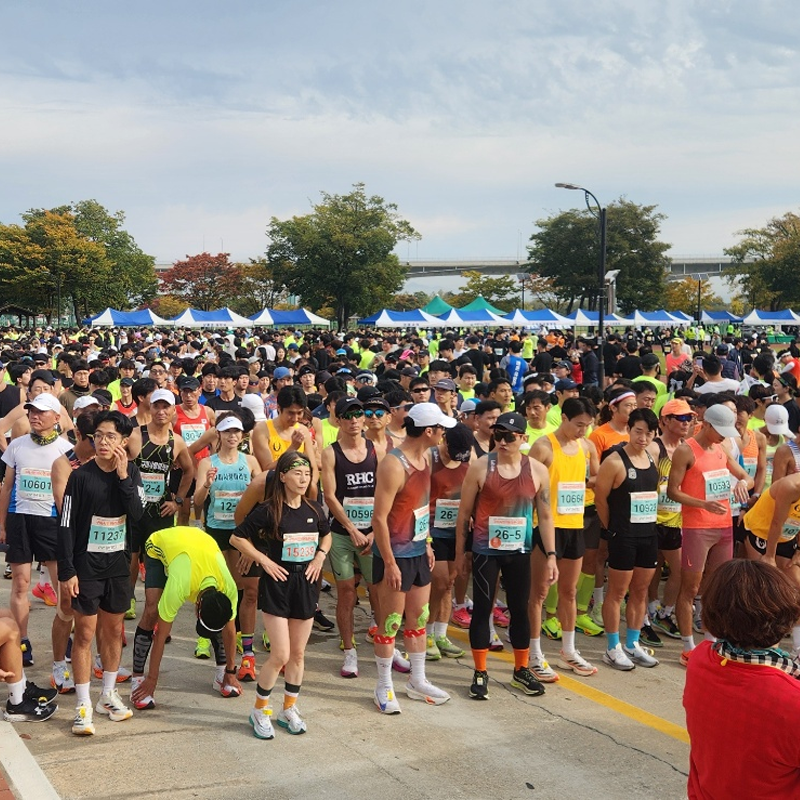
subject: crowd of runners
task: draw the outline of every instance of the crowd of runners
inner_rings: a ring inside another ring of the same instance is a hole
[[[409,699],[437,706],[452,698],[436,684],[434,661],[468,656],[448,634],[449,626],[467,629],[474,670],[463,696],[489,700],[488,652],[512,646],[514,665],[508,682],[521,692],[537,697],[564,672],[589,679],[600,670],[654,669],[666,639],[681,643],[681,665],[690,665],[698,635],[716,644],[703,623],[702,591],[714,572],[734,556],[773,564],[798,584],[797,534],[800,530],[799,350],[776,351],[764,341],[719,334],[712,345],[677,331],[631,331],[610,337],[600,353],[591,340],[556,331],[521,331],[424,333],[359,331],[338,336],[317,331],[30,331],[4,330],[0,390],[0,531],[11,588],[10,609],[0,611],[0,678],[8,682],[7,721],[40,721],[53,716],[60,695],[74,694],[73,734],[93,735],[96,714],[118,722],[157,705],[159,671],[174,619],[188,600],[196,617],[195,658],[215,660],[211,690],[232,698],[254,683],[249,722],[256,737],[272,739],[275,724],[294,735],[307,731],[296,702],[303,683],[304,655],[312,627],[338,633],[342,680],[360,676],[353,609],[360,601],[372,611],[365,639],[374,646],[374,704],[382,714],[400,714],[396,679]],[[51,641],[32,641],[27,630],[31,596],[54,608]],[[601,665],[590,663],[581,653],[579,636],[606,638]],[[317,603],[327,572],[336,598],[336,622],[326,618]],[[52,662],[52,672],[37,686],[25,672]],[[800,621],[792,629],[791,658],[800,650]],[[137,620],[132,642],[125,642],[125,620]],[[274,716],[272,694],[280,683],[284,693]],[[96,701],[90,695],[92,675],[102,684]],[[257,664],[256,641],[270,654]],[[599,359],[607,378],[598,385]]]

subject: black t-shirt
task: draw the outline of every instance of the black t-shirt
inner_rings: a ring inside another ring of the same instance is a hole
[[[614,373],[616,366],[617,358],[622,350],[614,343],[610,342],[606,342],[603,346],[602,353],[604,362],[605,372],[610,375]]]
[[[548,351],[537,352],[532,361],[532,371],[537,374],[548,373],[552,373],[553,357]]]
[[[21,401],[21,388],[16,386],[6,385],[5,389],[0,392],[0,417],[4,417],[11,411],[19,405]]]
[[[617,361],[614,370],[614,374],[619,375],[624,378],[631,380],[642,375],[641,360],[639,356],[631,355],[627,355]]]
[[[241,398],[235,394],[233,400],[223,400],[219,394],[218,396],[209,398],[206,402],[206,407],[210,408],[216,412],[227,411],[235,411],[240,409],[241,405]]]

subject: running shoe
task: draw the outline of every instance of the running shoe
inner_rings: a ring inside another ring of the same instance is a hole
[[[34,665],[33,650],[30,640],[24,637],[21,641],[21,646],[23,663],[23,667],[31,667]]]
[[[194,657],[198,659],[210,659],[211,655],[211,643],[210,639],[203,637],[198,637],[194,653]]]
[[[58,709],[58,705],[53,705],[43,704],[32,699],[23,696],[22,702],[15,705],[11,703],[10,698],[6,703],[3,715],[4,720],[10,722],[40,722],[49,719]]]
[[[59,693],[55,688],[38,687],[33,681],[27,680],[24,692],[24,697],[38,702],[45,705],[50,705],[55,701]]]
[[[335,624],[324,615],[321,609],[317,608],[315,612],[313,626],[319,630],[327,632],[334,630]]]
[[[409,660],[396,648],[395,649],[393,655],[392,669],[400,673],[410,673],[411,667]]]
[[[675,639],[680,639],[680,631],[672,614],[664,616],[658,614],[652,621],[652,625],[669,637]]]
[[[110,720],[116,722],[127,720],[133,716],[133,711],[125,705],[116,689],[114,689],[110,692],[103,692],[100,697],[95,707],[95,712],[109,716]]]
[[[353,635],[351,639],[351,645],[353,649],[357,648],[357,644],[355,635]],[[339,649],[343,651],[345,649],[343,640],[344,639],[340,638]]]
[[[430,661],[441,660],[442,655],[437,646],[432,635],[426,635],[426,660]]]
[[[449,658],[461,658],[464,654],[464,650],[451,642],[447,636],[436,637],[435,641],[437,648],[442,655]]]
[[[601,601],[600,603],[595,603],[590,613],[591,618],[594,622],[596,624],[601,627],[604,627],[604,624],[602,612],[602,607],[603,605]]]
[[[700,634],[704,633],[702,622],[702,616],[696,613],[693,617],[693,630]]]
[[[236,650],[237,654],[241,655],[244,653],[242,639],[242,634],[239,630],[236,633]]]
[[[340,674],[342,678],[356,678],[358,675],[358,660],[356,650],[349,650],[345,652],[343,666],[341,667]]]
[[[469,692],[470,697],[477,700],[487,700],[489,696],[488,691],[488,671],[474,670],[473,677]]]
[[[73,642],[71,634],[68,639],[67,644],[65,656],[65,660],[69,663],[71,663],[71,658],[72,648]]]
[[[632,648],[624,647],[623,649],[626,656],[637,666],[649,668],[657,666],[660,662],[653,656],[653,651],[642,647],[640,643],[636,642]]]
[[[613,668],[622,671],[629,671],[634,669],[635,665],[631,660],[623,649],[621,644],[619,643],[613,648],[605,651],[603,655],[603,662]]]
[[[495,604],[493,611],[493,621],[495,626],[505,628],[509,627],[510,622],[509,615]]]
[[[277,724],[281,727],[287,730],[290,734],[297,735],[305,733],[307,729],[306,723],[302,718],[296,705],[280,711],[277,718]]]
[[[374,696],[374,703],[381,713],[389,715],[397,714],[401,713],[401,709],[399,703],[396,698],[393,688],[387,689],[379,686],[375,691]]]
[[[495,606],[503,611],[508,611],[508,605],[498,598],[495,602]]]
[[[368,643],[374,643],[374,638],[377,633],[378,629],[377,625],[371,625],[368,629],[365,638]]]
[[[51,686],[56,689],[59,694],[65,694],[75,692],[75,685],[70,670],[65,666],[58,666],[54,665],[51,677]]]
[[[136,619],[136,602],[135,598],[131,598],[131,603],[129,609],[124,613],[124,619],[128,620],[132,620]]]
[[[332,587],[331,583],[326,580],[325,581],[324,577],[321,583],[321,591],[327,593],[331,591]]]
[[[77,706],[76,711],[71,730],[74,735],[92,735],[96,732],[93,723],[93,717],[92,708],[90,704],[83,703]]]
[[[239,669],[237,675],[238,680],[244,682],[252,682],[256,680],[256,664],[254,656],[251,654],[243,655],[240,668]]]
[[[240,696],[241,692],[240,688],[224,684],[223,679],[215,677],[212,684],[212,688],[223,696],[227,698]]]
[[[261,708],[252,708],[249,718],[249,722],[252,727],[255,737],[264,740],[269,740],[274,738],[274,729],[271,721],[272,709],[268,707]]]
[[[435,686],[426,680],[420,684],[416,684],[410,679],[406,685],[406,694],[410,699],[423,701],[430,705],[438,706],[443,704],[450,700],[450,695],[443,690]]]
[[[155,708],[155,701],[152,695],[147,695],[137,701],[130,700],[137,710],[149,710]],[[131,693],[133,693],[141,684],[145,679],[145,676],[133,676],[131,683]]]
[[[543,633],[550,639],[555,640],[561,640],[562,636],[562,627],[560,621],[555,617],[551,617],[542,622],[541,628]]]
[[[550,666],[546,659],[531,655],[529,661],[529,670],[540,683],[554,683],[559,681],[559,675]]]
[[[474,603],[473,602],[470,598],[465,596],[465,606],[470,616],[473,612]],[[501,579],[501,584],[502,582],[502,577]]]
[[[597,672],[597,668],[584,659],[578,650],[566,655],[562,648],[559,658],[559,665],[563,668],[570,669],[579,676],[588,677],[593,675]]]
[[[585,636],[597,636],[604,633],[604,629],[596,624],[589,615],[588,613],[577,615],[575,624],[577,630],[580,630]]]
[[[93,673],[95,678],[99,680],[103,678],[104,669],[101,660],[99,653],[95,658],[93,666]],[[132,675],[131,671],[120,665],[117,672],[116,683],[122,683],[130,680]]]
[[[680,657],[680,662],[682,666],[687,667],[691,656],[691,651],[682,651]]]
[[[53,607],[57,605],[58,601],[55,591],[50,583],[43,584],[35,584],[32,590],[33,596],[43,601],[48,606]]]
[[[271,649],[270,640],[265,630],[262,636],[262,645],[265,652],[269,653]]]
[[[663,642],[650,624],[646,624],[641,628],[640,637],[641,641],[650,647],[663,647]]]
[[[496,632],[491,635],[489,647],[488,649],[493,652],[499,652],[504,650],[504,646],[497,633]]]
[[[537,679],[532,671],[527,667],[522,667],[513,672],[511,683],[512,686],[519,689],[525,694],[533,696],[539,696],[545,694],[545,689],[541,682]]]
[[[471,619],[471,613],[464,607],[452,610],[451,621],[455,626],[463,629],[467,629],[470,627]]]
[[[4,576],[2,576],[6,579],[11,579],[12,577],[12,569],[11,564],[7,563],[5,566],[4,572]]]

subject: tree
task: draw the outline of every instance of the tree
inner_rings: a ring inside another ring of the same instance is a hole
[[[406,276],[406,269],[392,252],[400,241],[418,239],[419,235],[410,224],[397,214],[397,206],[378,196],[367,197],[363,183],[356,183],[349,194],[335,196],[322,191],[322,202],[312,206],[312,213],[281,221],[273,216],[267,230],[270,243],[267,252],[267,261],[273,269],[276,280],[314,309],[329,305],[334,309],[339,327],[344,328],[349,317],[354,314],[367,314],[389,304],[393,295],[401,288]]]
[[[616,283],[617,302],[623,314],[638,310],[651,310],[663,306],[669,262],[665,252],[672,246],[658,240],[660,224],[666,217],[653,206],[639,205],[621,198],[607,207],[607,270],[620,270]],[[572,209],[537,221],[538,230],[530,238],[528,271],[545,278],[551,278],[557,295],[565,305],[569,314],[575,307],[595,309],[598,291],[599,237],[598,221],[589,210]]]
[[[238,297],[231,302],[231,306],[239,313],[249,316],[258,312],[265,308],[274,308],[285,303],[288,299],[288,294],[284,286],[276,280],[273,266],[264,258],[252,259],[246,264],[240,264],[241,280],[238,290]]]
[[[231,262],[229,253],[219,253],[215,256],[206,252],[191,256],[187,255],[185,260],[175,262],[171,269],[163,274],[161,280],[164,291],[186,302],[191,307],[202,310],[212,310],[230,305],[239,296],[242,277],[241,266]]]
[[[422,308],[430,302],[431,296],[421,291],[414,293],[397,293],[390,300],[389,307],[395,310],[402,311],[408,311]]]
[[[736,234],[742,238],[740,242],[724,251],[733,259],[734,265],[726,278],[730,284],[739,288],[751,307],[778,310],[800,304],[800,217],[791,211],[780,217],[771,218],[762,229],[751,228],[740,231]]]
[[[519,305],[520,287],[516,279],[510,276],[493,277],[485,275],[478,271],[466,271],[461,275],[468,280],[460,291],[445,298],[451,305],[460,308],[470,303],[479,296],[483,296],[489,303],[506,312],[510,311]]]
[[[721,310],[725,305],[721,297],[713,293],[710,281],[706,279],[699,281],[690,276],[681,281],[667,282],[664,307],[669,311],[682,311],[693,316],[697,315],[698,305],[698,283],[700,290],[700,311]]]

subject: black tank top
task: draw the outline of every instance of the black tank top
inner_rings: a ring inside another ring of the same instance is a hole
[[[652,535],[655,531],[655,510],[652,522],[636,522],[631,518],[636,514],[641,514],[645,503],[649,503],[652,508],[657,508],[657,495],[659,478],[657,466],[648,452],[649,467],[643,469],[635,467],[624,450],[620,449],[618,452],[626,472],[626,478],[620,486],[611,490],[608,497],[609,515],[609,530],[619,535],[640,537]],[[648,498],[631,498],[633,493],[655,493],[656,499]]]
[[[377,454],[372,440],[365,439],[367,450],[365,458],[360,463],[353,463],[345,455],[338,440],[332,444],[335,460],[336,491],[335,495],[340,504],[344,505],[344,499],[366,497],[373,498],[375,493],[375,477],[378,464]],[[330,524],[331,530],[339,534],[348,535],[345,529],[335,518],[331,517]],[[365,534],[372,530],[371,524],[367,527],[356,526]]]
[[[142,444],[141,451],[135,462],[140,470],[146,497],[151,494],[148,490],[148,480],[147,475],[163,475],[163,492],[161,498],[157,501],[148,499],[145,503],[145,513],[151,516],[160,516],[160,504],[169,498],[168,474],[171,469],[174,459],[174,432],[170,430],[168,436],[168,442],[164,444],[155,444],[150,440],[147,426],[141,426]]]

